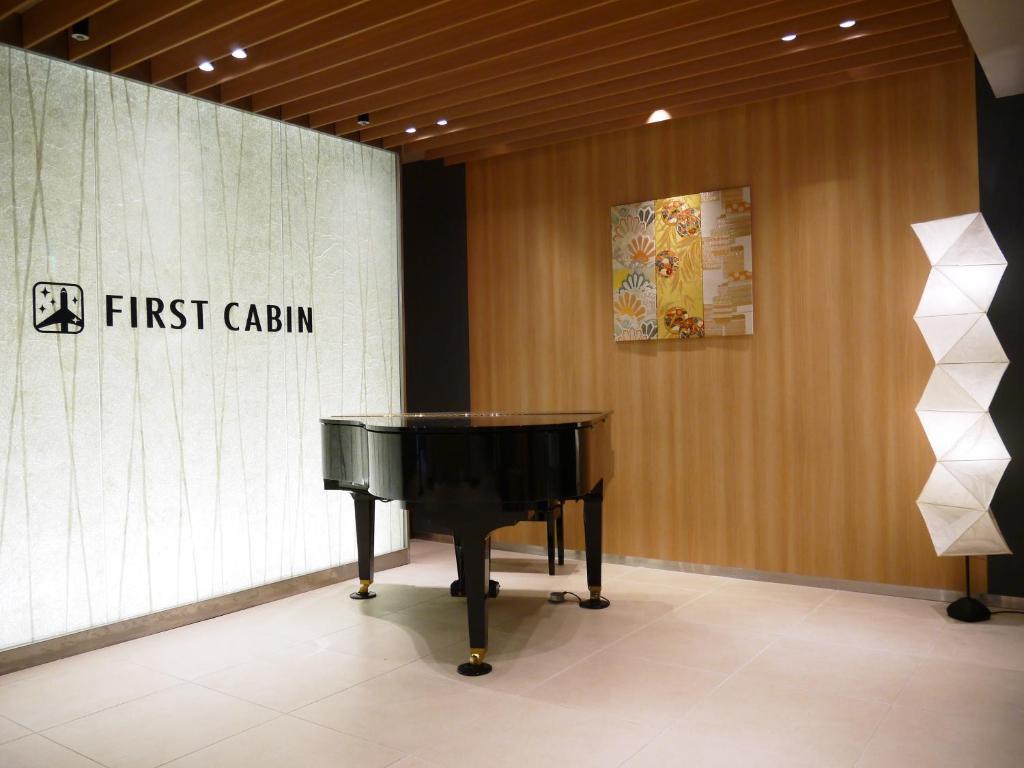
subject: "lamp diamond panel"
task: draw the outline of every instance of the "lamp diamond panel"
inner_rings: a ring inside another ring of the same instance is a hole
[[[938,461],[918,499],[918,505],[938,556],[1005,554],[1010,552],[989,505],[1010,458],[987,409],[1009,362],[985,314],[1007,264],[980,212],[912,225],[933,267],[914,318],[937,365],[915,409]]]

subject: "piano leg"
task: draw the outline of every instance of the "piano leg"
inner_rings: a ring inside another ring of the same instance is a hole
[[[373,544],[375,509],[375,501],[373,497],[367,494],[352,492],[355,509],[355,520],[358,561],[358,570],[360,585],[358,591],[350,594],[350,598],[359,600],[375,598],[377,594],[369,589],[373,579]]]
[[[464,582],[464,556],[461,541],[459,537],[453,535],[453,541],[456,559],[457,579],[450,584],[450,595],[454,597],[465,597]],[[487,596],[491,598],[496,598],[500,592],[500,586],[499,582],[493,580],[489,580],[488,585]]]
[[[584,519],[587,575],[590,598],[580,602],[580,608],[601,609],[608,607],[611,603],[601,595],[602,522],[603,480],[584,498]]]
[[[487,649],[487,594],[489,587],[489,555],[490,543],[488,534],[475,534],[460,537],[463,559],[464,587],[466,595],[470,649],[469,661],[458,666],[457,670],[462,676],[479,676],[489,673],[493,667],[484,661]]]
[[[555,575],[556,543],[556,522],[555,518],[556,512],[556,507],[552,506],[548,506],[546,513],[547,545],[548,573],[552,576]]]
[[[556,532],[557,550],[557,561],[558,565],[564,565],[564,556],[565,552],[564,543],[564,502],[559,502],[557,506]]]

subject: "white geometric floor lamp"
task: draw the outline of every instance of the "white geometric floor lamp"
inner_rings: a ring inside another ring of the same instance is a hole
[[[966,595],[946,608],[949,616],[964,621],[980,621],[990,618],[989,609],[970,595],[969,556],[1011,553],[988,506],[1010,458],[987,410],[1009,362],[986,315],[1007,263],[980,212],[911,225],[933,266],[914,318],[937,364],[916,410],[936,457],[937,462],[917,501],[938,556],[965,556]]]

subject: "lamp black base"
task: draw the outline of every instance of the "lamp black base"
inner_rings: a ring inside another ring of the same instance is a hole
[[[580,601],[579,606],[586,609],[598,610],[606,608],[610,606],[610,602],[607,598],[601,597],[591,598]]]
[[[372,591],[362,592],[356,592],[350,593],[350,599],[361,600],[371,599],[376,597],[376,593]]]
[[[492,671],[492,667],[489,663],[483,662],[474,663],[470,662],[464,662],[457,667],[458,674],[465,676],[480,676],[488,674]]]
[[[947,606],[947,614],[953,619],[964,622],[977,622],[989,620],[991,617],[991,611],[983,603],[976,599],[971,597],[963,597],[951,603]]]

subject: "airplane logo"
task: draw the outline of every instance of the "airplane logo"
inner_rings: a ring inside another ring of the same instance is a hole
[[[74,284],[40,282],[33,285],[33,314],[34,326],[37,331],[45,333],[78,334],[84,329],[83,301],[83,292],[81,287]]]

